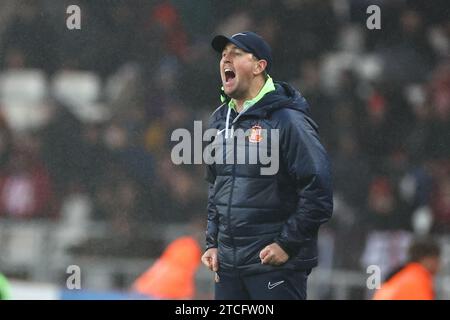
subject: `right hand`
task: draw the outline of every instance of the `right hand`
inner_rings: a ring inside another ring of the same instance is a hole
[[[217,272],[219,268],[218,257],[218,252],[217,248],[210,248],[205,252],[201,258],[201,260],[205,266],[209,268],[212,271]]]

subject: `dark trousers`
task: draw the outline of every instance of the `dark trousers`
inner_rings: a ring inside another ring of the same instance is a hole
[[[283,270],[279,270],[260,274],[244,276],[218,272],[218,278],[215,284],[215,299],[218,300],[306,300],[307,296],[307,280],[310,270],[306,271]]]

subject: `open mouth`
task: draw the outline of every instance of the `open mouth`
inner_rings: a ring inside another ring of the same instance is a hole
[[[234,79],[236,75],[235,75],[234,71],[231,71],[233,70],[227,68],[227,69],[224,70],[225,80],[225,82],[229,82],[230,80]]]

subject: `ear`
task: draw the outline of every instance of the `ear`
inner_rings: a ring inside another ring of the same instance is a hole
[[[265,60],[260,60],[256,61],[253,72],[254,75],[256,76],[262,73],[263,73],[267,66],[267,61]]]

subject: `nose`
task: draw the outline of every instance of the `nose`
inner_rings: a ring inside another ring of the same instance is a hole
[[[230,62],[231,62],[231,57],[229,53],[225,52],[222,54],[222,58],[221,59],[223,63]]]

